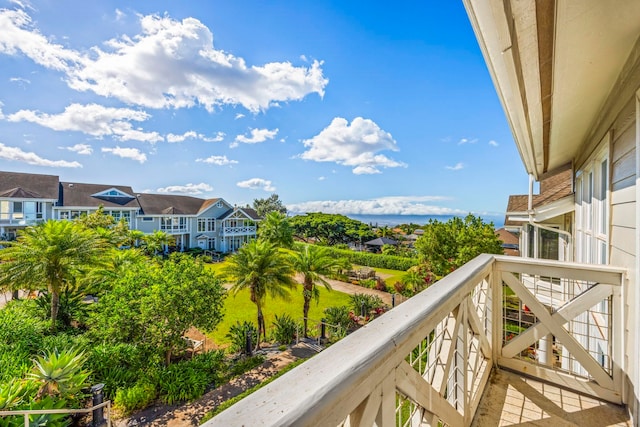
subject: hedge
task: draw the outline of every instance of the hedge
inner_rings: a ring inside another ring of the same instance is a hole
[[[394,270],[405,271],[414,266],[418,265],[419,261],[414,258],[410,258],[395,256],[378,254],[341,249],[337,249],[332,247],[327,247],[333,256],[337,258],[347,258],[350,263],[375,268],[381,268]]]

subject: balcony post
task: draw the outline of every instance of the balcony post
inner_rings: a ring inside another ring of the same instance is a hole
[[[502,310],[503,290],[502,286],[501,273],[498,269],[496,263],[494,263],[490,277],[491,290],[490,295],[491,300],[489,303],[491,308],[491,335],[492,353],[493,365],[497,368],[498,364],[498,360],[501,355],[503,330],[503,315]]]

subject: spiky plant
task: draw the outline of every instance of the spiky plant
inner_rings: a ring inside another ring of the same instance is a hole
[[[58,397],[69,400],[74,400],[79,398],[82,389],[85,385],[90,373],[83,368],[86,358],[84,353],[77,349],[68,349],[59,351],[55,349],[33,360],[34,366],[32,372],[28,373],[28,378],[40,384],[36,397],[36,401],[47,396],[54,397]]]

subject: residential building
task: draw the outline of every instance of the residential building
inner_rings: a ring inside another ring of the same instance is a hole
[[[637,206],[640,193],[640,2],[625,0],[463,0],[527,173],[542,184],[540,194],[510,201],[509,216],[528,235],[525,257],[481,255],[418,294],[204,424],[211,425],[389,426],[394,425],[623,425],[640,425],[640,288],[640,210]],[[554,253],[550,235],[535,237],[538,229],[563,236]],[[484,395],[490,395],[494,402],[478,411]]]
[[[0,172],[0,239],[15,239],[17,230],[54,217],[53,208],[58,202],[59,196],[59,183],[58,176],[29,174],[9,172]]]
[[[96,211],[100,206],[117,221],[124,219],[131,229],[149,233],[159,229],[175,237],[177,250],[182,250],[197,247],[207,250],[232,253],[249,240],[256,238],[256,225],[260,219],[252,208],[238,208],[221,198],[207,199],[186,196],[162,194],[136,193],[130,186],[65,182],[59,181],[59,176],[6,172],[0,171],[0,238],[13,239],[19,229],[50,219],[70,220]]]

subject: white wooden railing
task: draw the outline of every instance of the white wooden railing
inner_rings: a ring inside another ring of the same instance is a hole
[[[256,226],[245,226],[237,227],[223,226],[223,236],[242,235],[254,235],[256,232]]]
[[[420,426],[427,425],[470,426],[492,368],[501,366],[525,373],[617,403],[621,403],[622,329],[620,294],[625,270],[609,267],[574,264],[499,256],[481,255],[433,285],[236,404],[207,422],[204,426]],[[535,294],[543,295],[542,301]]]

